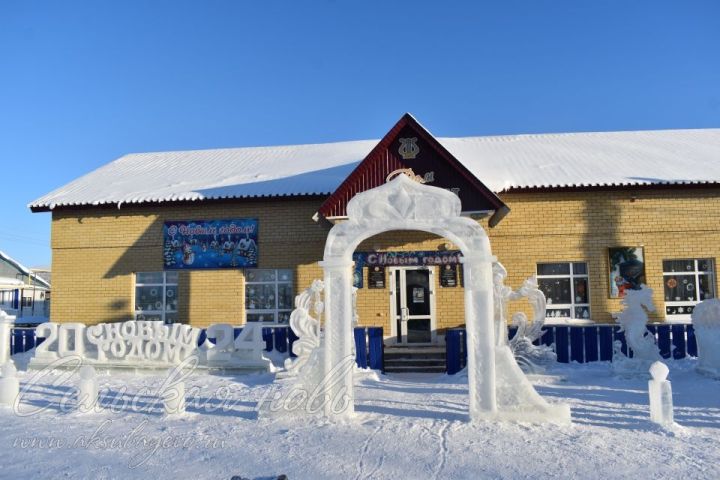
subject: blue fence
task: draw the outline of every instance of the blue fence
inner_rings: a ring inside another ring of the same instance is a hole
[[[362,368],[369,368],[381,370],[383,366],[383,329],[379,327],[355,327],[354,332],[356,351],[356,361],[358,366]],[[262,337],[266,345],[265,351],[275,350],[281,353],[287,353],[291,357],[296,357],[292,352],[292,345],[298,338],[290,327],[264,327],[262,331]],[[45,338],[36,338],[35,328],[12,328],[10,351],[12,355],[30,350],[42,342]],[[207,331],[203,328],[198,339],[199,346],[207,339]],[[234,335],[236,339],[239,335],[243,328],[234,328]],[[210,343],[215,343],[213,338],[209,338]]]
[[[563,363],[575,362],[582,363],[597,361],[612,361],[613,343],[617,340],[621,342],[622,353],[632,357],[632,350],[628,349],[624,334],[618,325],[566,326],[544,326],[544,335],[534,344],[543,344],[552,347],[557,356],[558,362]],[[648,325],[648,330],[654,335],[662,357],[666,359],[672,358],[679,359],[689,356],[697,356],[697,345],[693,326],[689,324],[661,324],[659,325]],[[454,374],[464,368],[467,362],[466,332],[464,328],[457,328],[446,331],[446,362],[448,374]],[[515,335],[515,329],[510,329],[509,336]]]

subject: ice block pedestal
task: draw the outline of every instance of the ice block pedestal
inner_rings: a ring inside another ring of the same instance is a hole
[[[652,378],[648,383],[649,387],[650,415],[652,422],[665,426],[673,425],[673,406],[671,382],[666,379],[670,369],[663,363],[657,360],[651,366],[649,370]]]

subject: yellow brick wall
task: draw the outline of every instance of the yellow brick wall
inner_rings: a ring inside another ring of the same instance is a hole
[[[198,204],[59,209],[52,214],[53,283],[52,320],[59,322],[79,321],[89,324],[133,318],[134,272],[162,270],[162,223],[168,220],[259,218],[259,268],[291,268],[295,270],[295,293],[307,287],[314,278],[321,278],[320,261],[329,225],[311,219],[323,199],[300,199],[274,199]],[[657,189],[540,193],[516,193],[500,195],[512,210],[499,226],[489,230],[493,252],[510,272],[506,283],[515,288],[535,272],[536,262],[581,261],[588,262],[592,319],[601,322],[611,321],[610,312],[620,311],[619,300],[609,299],[607,248],[617,246],[644,246],[647,282],[654,291],[659,320],[663,314],[662,259],[720,257],[720,189]],[[242,270],[211,270],[179,272],[179,319],[200,327],[219,322],[241,323],[244,318],[244,278]],[[357,251],[435,250],[447,240],[420,232],[390,232],[369,239],[359,246]],[[358,307],[362,325],[382,325],[390,335],[390,291],[362,288],[358,295]],[[439,329],[463,324],[463,289],[439,287],[439,269],[435,269],[437,321]],[[512,311],[528,309],[524,304],[511,305]]]
[[[322,200],[298,199],[216,203],[209,205],[194,204],[111,208],[60,209],[53,212],[52,233],[53,302],[51,308],[51,318],[57,322],[79,321],[88,324],[131,319],[133,315],[134,272],[159,271],[163,269],[162,246],[162,226],[165,221],[180,220],[255,218],[259,219],[259,263],[262,268],[287,268],[294,265],[297,269],[296,286],[306,286],[314,278],[320,278],[320,269],[316,264],[321,257],[328,226],[314,222],[311,218]],[[244,276],[242,270],[195,270],[179,272],[178,307],[180,320],[200,327],[222,322],[237,324],[244,322]]]
[[[512,210],[502,223],[489,231],[493,252],[508,269],[508,284],[517,288],[526,277],[535,273],[536,263],[559,261],[584,261],[589,264],[591,315],[596,322],[612,322],[610,313],[622,310],[619,299],[609,299],[608,248],[624,246],[644,246],[647,285],[653,289],[657,314],[650,318],[659,322],[664,316],[662,260],[678,258],[720,258],[720,189],[687,189],[620,190],[587,192],[519,193],[500,195]],[[510,307],[519,309],[518,304]]]

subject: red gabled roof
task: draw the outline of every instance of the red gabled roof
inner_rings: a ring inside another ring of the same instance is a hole
[[[459,195],[463,203],[463,211],[495,211],[490,221],[490,226],[494,226],[509,212],[509,208],[489,189],[436,140],[433,135],[420,125],[413,116],[406,112],[399,120],[353,171],[319,208],[318,213],[326,218],[346,216],[346,205],[355,194],[384,184],[389,174],[395,170],[411,168],[415,174],[422,176],[425,172],[417,170],[432,168],[433,175],[437,169],[441,176],[432,183],[443,188],[461,187]],[[420,151],[421,159],[405,160],[401,158],[395,147],[401,134],[417,137],[421,145]]]

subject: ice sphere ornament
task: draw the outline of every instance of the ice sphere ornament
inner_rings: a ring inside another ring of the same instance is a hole
[[[693,326],[695,330],[698,349],[698,363],[697,368],[698,372],[712,377],[720,379],[720,299],[710,299],[702,302],[695,307],[691,316]]]
[[[78,385],[78,411],[84,413],[92,411],[95,407],[97,403],[99,388],[95,369],[92,366],[86,365],[79,369],[78,374],[80,378]]]
[[[5,406],[9,407],[13,405],[19,393],[19,381],[17,377],[17,371],[15,366],[11,360],[2,365],[1,371],[2,375],[0,378],[0,406]]]
[[[651,421],[660,425],[668,426],[673,424],[673,407],[671,383],[667,379],[669,371],[668,367],[660,361],[656,361],[650,367],[649,371],[652,378],[648,383],[649,398],[650,406],[650,415]]]

